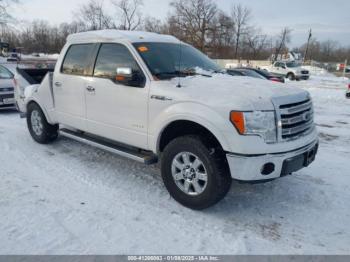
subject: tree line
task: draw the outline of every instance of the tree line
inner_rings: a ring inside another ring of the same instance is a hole
[[[287,27],[283,28],[279,34],[272,36],[264,33],[262,29],[253,25],[253,14],[251,9],[241,4],[232,5],[231,10],[225,11],[220,9],[214,0],[173,0],[170,4],[170,11],[166,19],[162,20],[142,14],[143,0],[111,0],[108,9],[102,0],[91,0],[73,11],[74,17],[73,22],[56,25],[51,25],[46,21],[37,20],[25,25],[22,31],[10,25],[14,19],[6,11],[8,6],[18,0],[0,0],[1,40],[7,42],[13,47],[21,47],[25,53],[59,53],[69,34],[92,30],[112,29],[131,30],[141,30],[172,35],[194,46],[207,54],[212,58],[219,59],[233,59],[256,60],[267,59],[271,57],[276,57],[289,51],[288,46],[291,41],[291,29]],[[316,60],[322,62],[350,60],[350,47],[346,48],[331,40],[322,42],[312,37],[308,50],[306,60]],[[293,50],[305,54],[306,44]]]

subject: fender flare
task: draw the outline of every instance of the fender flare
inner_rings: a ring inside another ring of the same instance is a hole
[[[179,112],[169,115],[165,117],[164,121],[159,121],[154,124],[157,128],[152,131],[149,137],[149,146],[153,152],[158,153],[159,151],[161,138],[165,129],[174,122],[179,121],[187,121],[192,122],[201,126],[206,129],[213,134],[213,136],[217,139],[224,151],[230,152],[231,148],[229,143],[226,138],[223,131],[217,127],[224,127],[225,123],[223,121],[225,120],[219,114],[214,111],[210,110],[207,108],[206,112],[211,112],[211,116],[216,119],[216,123],[209,121],[210,118],[205,118],[197,114],[189,114],[190,110],[185,110],[185,112]],[[227,119],[227,126],[231,128],[231,123]],[[235,132],[233,126],[232,128],[232,132]],[[229,114],[227,118],[229,119]],[[152,128],[150,126],[150,131]]]

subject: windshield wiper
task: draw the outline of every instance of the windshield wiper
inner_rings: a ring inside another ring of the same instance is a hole
[[[168,78],[181,77],[185,77],[198,75],[208,77],[212,77],[212,75],[201,73],[196,72],[196,70],[192,69],[188,69],[190,70],[181,70],[170,72],[162,72],[155,74],[156,77],[163,78]]]

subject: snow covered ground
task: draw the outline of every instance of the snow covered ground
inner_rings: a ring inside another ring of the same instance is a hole
[[[321,146],[317,160],[312,166],[293,175],[270,183],[259,185],[242,185],[235,182],[227,198],[215,207],[203,212],[197,212],[186,209],[172,200],[163,185],[157,167],[148,167],[93,148],[62,138],[52,145],[44,146],[34,143],[27,132],[25,121],[13,112],[0,112],[0,254],[176,254],[350,254],[350,164],[350,100],[345,100],[345,84],[333,77],[314,76],[310,81],[286,83],[304,87],[312,93],[316,109],[316,120],[320,132]]]

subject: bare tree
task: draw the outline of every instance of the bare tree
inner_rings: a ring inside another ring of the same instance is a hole
[[[247,44],[247,48],[246,52],[248,51],[250,55],[249,59],[261,59],[261,53],[262,53],[269,47],[270,43],[270,39],[269,39],[268,35],[262,33],[254,30],[246,35],[245,40],[246,46]]]
[[[86,25],[85,26],[87,31],[88,30],[99,30],[111,28],[115,26],[113,23],[112,19],[107,13],[104,8],[103,3],[103,1],[95,0],[91,0],[86,4],[82,5],[79,10],[75,14],[78,20],[78,23]]]
[[[216,58],[232,57],[232,47],[234,40],[234,25],[231,17],[222,11],[219,11],[214,20],[209,34],[209,38],[211,42],[209,43],[210,47],[210,53],[211,57]]]
[[[208,34],[212,28],[214,19],[218,11],[217,5],[211,0],[176,0],[170,3],[172,8],[173,6],[174,11],[170,17],[169,16],[168,22],[170,25],[170,29],[171,33],[192,44],[204,52],[207,42],[207,38]]]
[[[241,39],[245,34],[247,34],[250,28],[249,23],[251,19],[251,11],[249,8],[245,7],[240,4],[236,5],[235,4],[232,8],[231,14],[234,25],[236,37],[235,46],[235,56],[236,60],[238,58]]]
[[[143,25],[144,23],[143,29],[148,32],[161,33],[167,33],[168,30],[167,29],[166,25],[164,25],[162,21],[158,19],[152,17],[149,17],[145,18]]]
[[[0,0],[0,19],[1,33],[2,37],[7,29],[8,25],[8,24],[15,21],[14,17],[8,12],[8,9],[11,5],[19,3],[19,1],[17,0]]]
[[[121,22],[120,29],[132,31],[137,29],[141,26],[142,22],[142,15],[140,11],[140,9],[143,5],[143,1],[141,0],[115,0],[111,2],[118,8],[121,13]]]
[[[286,27],[282,29],[280,33],[277,37],[275,48],[275,52],[273,60],[274,63],[278,58],[282,51],[286,49],[288,43],[289,44],[291,40],[291,34],[292,30],[290,28]]]

